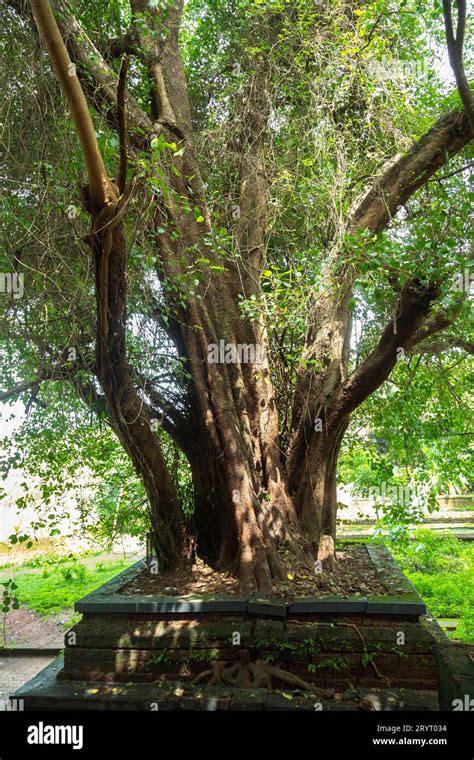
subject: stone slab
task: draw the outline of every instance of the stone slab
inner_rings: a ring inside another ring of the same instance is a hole
[[[268,617],[285,619],[287,606],[284,600],[259,598],[257,597],[250,597],[247,603],[247,612],[252,615],[264,615]]]
[[[382,596],[352,597],[346,598],[334,596],[296,599],[290,604],[281,599],[269,599],[256,594],[249,597],[222,596],[218,598],[206,594],[198,597],[184,595],[178,597],[143,595],[127,595],[119,593],[147,564],[141,560],[74,604],[76,612],[95,615],[108,614],[152,614],[172,617],[178,615],[197,616],[209,614],[236,614],[265,616],[269,618],[282,619],[289,615],[343,615],[360,614],[398,616],[417,616],[425,614],[426,608],[410,582],[405,577],[387,549],[380,545],[368,545],[366,549],[372,561],[381,571],[396,574],[403,592],[393,597]]]
[[[176,614],[198,615],[212,613],[247,613],[247,599],[234,598],[208,600],[202,599],[191,599],[167,597],[155,597],[152,601],[142,597],[128,597],[113,593],[100,598],[84,598],[75,603],[75,611],[83,613],[108,614],[120,613],[125,614],[156,614],[172,616]]]
[[[313,709],[321,697],[284,691],[294,696],[291,700],[284,697],[281,692],[271,692],[261,689],[233,689],[226,687],[183,688],[180,683],[171,683],[163,686],[149,683],[118,684],[89,681],[58,681],[58,675],[62,667],[61,657],[57,659],[14,693],[12,699],[23,699],[25,711],[38,710],[65,711],[71,710],[114,711],[130,711],[211,710],[253,711],[270,710],[302,710]],[[381,689],[379,684],[374,683],[374,688],[358,690],[360,697],[373,700],[373,707],[377,710],[437,710],[437,694],[434,690]],[[321,700],[322,711],[356,710],[361,708],[355,702],[330,699]]]
[[[399,615],[418,616],[426,614],[426,606],[416,593],[411,592],[401,596],[384,596],[368,595],[366,605],[365,614],[370,615]]]
[[[321,598],[305,598],[295,600],[288,608],[289,615],[296,615],[320,613],[327,614],[341,614],[364,613],[366,608],[367,600],[363,597],[355,597],[346,599],[336,596],[329,596]]]

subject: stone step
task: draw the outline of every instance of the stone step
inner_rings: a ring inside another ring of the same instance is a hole
[[[244,647],[259,651],[274,647],[275,643],[280,643],[282,649],[301,649],[313,642],[316,651],[378,651],[382,652],[399,651],[423,654],[432,652],[435,641],[433,633],[421,622],[374,620],[369,624],[367,620],[358,623],[350,622],[328,623],[324,622],[290,619],[286,622],[273,620],[241,621],[216,621],[196,620],[158,621],[151,619],[138,620],[132,617],[108,615],[88,615],[65,634],[65,647],[70,648],[131,650],[193,650],[219,648],[223,649]]]
[[[23,700],[24,710],[62,710],[165,711],[176,710],[225,711],[346,711],[353,710],[438,711],[438,698],[436,690],[422,689],[417,690],[369,688],[340,692],[335,689],[317,690],[311,693],[291,691],[271,691],[264,689],[236,689],[225,687],[193,687],[177,682],[164,685],[135,683],[131,684],[103,683],[91,681],[62,681],[57,679],[63,664],[60,657],[14,693],[12,699]]]
[[[397,652],[371,654],[366,657],[365,653],[355,652],[325,652],[281,650],[274,649],[270,646],[261,653],[262,659],[272,663],[281,663],[286,671],[297,675],[304,680],[321,684],[332,683],[335,677],[361,686],[388,679],[390,686],[416,686],[420,683],[435,683],[436,677],[434,654],[405,653],[401,647]],[[152,650],[128,649],[90,649],[71,647],[64,652],[64,669],[61,674],[61,679],[111,681],[121,682],[132,680],[155,680],[159,678],[178,678],[189,682],[198,674],[210,668],[212,661],[238,662],[241,650],[236,647],[232,649],[186,650],[163,650],[158,653]]]

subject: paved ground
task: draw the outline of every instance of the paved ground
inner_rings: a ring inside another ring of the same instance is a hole
[[[7,709],[7,700],[12,693],[27,681],[34,677],[54,659],[53,657],[26,657],[22,656],[18,657],[7,655],[9,656],[0,656],[0,711]]]

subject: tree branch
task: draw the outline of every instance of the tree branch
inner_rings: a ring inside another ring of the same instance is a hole
[[[468,294],[466,293],[453,307],[442,309],[435,314],[433,314],[425,320],[420,329],[414,333],[407,346],[410,351],[415,346],[423,342],[433,335],[446,329],[453,325],[460,313],[462,305]]]
[[[376,347],[353,373],[343,385],[342,393],[337,406],[337,414],[343,416],[349,414],[356,408],[388,378],[398,359],[402,358],[411,338],[422,322],[432,302],[438,295],[438,289],[435,285],[422,286],[416,281],[412,281],[405,286],[402,292],[397,306],[396,317],[386,327]]]
[[[127,137],[126,114],[125,100],[126,80],[128,65],[128,57],[124,56],[121,66],[117,91],[117,116],[119,137],[120,149],[120,156],[119,169],[117,177],[117,184],[120,194],[124,192],[126,184],[127,165],[128,161],[127,146]]]
[[[0,401],[4,401],[9,399],[20,395],[26,391],[32,390],[38,387],[39,384],[48,378],[37,378],[31,381],[27,381],[20,383],[16,385],[11,388],[4,391],[0,391]]]
[[[72,375],[71,368],[61,363],[58,363],[48,369],[43,369],[39,371],[36,377],[32,380],[24,381],[4,391],[0,391],[0,401],[4,401],[14,397],[18,396],[27,391],[37,391],[43,382],[48,381],[71,380]],[[77,366],[73,371],[77,372]]]
[[[56,22],[63,38],[71,60],[77,65],[77,74],[83,89],[93,107],[105,118],[113,129],[117,129],[117,76],[90,38],[81,24],[72,14],[64,0],[54,0],[52,7],[58,11]],[[128,96],[127,103],[129,134],[129,141],[141,149],[145,146],[144,135],[148,135],[152,128],[151,121],[132,96]],[[5,0],[6,4],[16,12],[21,18],[30,21],[36,29],[28,0]],[[132,52],[138,58],[142,57],[140,49]]]
[[[111,184],[100,152],[94,127],[83,91],[76,74],[75,67],[70,58],[48,0],[30,0],[32,12],[39,31],[48,52],[60,86],[69,104],[71,112],[81,144],[87,167],[91,200],[93,205],[99,208],[108,202],[113,195]]]
[[[376,232],[382,231],[396,212],[399,206],[404,205],[415,192],[424,185],[437,170],[446,164],[448,160],[461,151],[473,138],[467,117],[464,112],[452,111],[440,118],[433,126],[405,155],[397,157],[388,164],[366,193],[353,206],[346,228],[351,232],[366,229]]]
[[[459,349],[471,355],[474,355],[474,343],[456,336],[444,335],[440,341],[416,343],[414,347],[409,349],[407,353],[420,355],[431,354],[435,355],[454,349]]]
[[[266,86],[266,70],[260,70],[250,83],[245,109],[242,119],[239,171],[240,187],[238,207],[239,215],[236,225],[236,240],[239,251],[245,264],[245,272],[241,273],[244,294],[247,298],[258,290],[264,254],[264,244],[266,223],[268,182],[265,162],[264,141],[270,110],[270,102]]]
[[[465,72],[463,60],[463,49],[466,21],[466,0],[456,0],[457,12],[457,24],[456,37],[454,34],[451,0],[443,0],[443,11],[447,44],[449,59],[455,78],[461,100],[465,110],[472,134],[474,135],[474,98],[469,85]]]
[[[104,52],[104,56],[107,60],[112,59],[120,58],[125,55],[132,55],[141,59],[142,57],[142,52],[138,44],[135,29],[121,37],[110,39]]]
[[[104,116],[113,129],[117,129],[117,77],[115,73],[109,66],[76,18],[64,15],[60,21],[59,25],[67,46],[70,56],[77,65],[77,72],[82,84],[83,88],[96,111]],[[144,149],[146,142],[144,138],[152,132],[152,122],[133,97],[129,95],[127,99],[127,118],[129,130],[129,141],[140,149]]]
[[[185,75],[180,55],[178,37],[184,0],[175,0],[173,5],[164,12],[161,7],[150,7],[148,0],[131,0],[131,6],[134,14],[147,19],[148,31],[141,23],[137,34],[144,61],[149,72],[151,88],[151,112],[155,131],[160,125],[171,131],[181,139],[189,138],[192,134],[192,120]],[[167,33],[164,40],[159,33],[165,28]]]

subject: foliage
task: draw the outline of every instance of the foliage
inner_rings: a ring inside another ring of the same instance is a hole
[[[407,523],[419,522],[422,517],[436,508],[436,497],[450,492],[469,493],[473,491],[474,453],[470,420],[473,414],[472,395],[469,389],[472,382],[472,362],[459,350],[449,349],[436,355],[413,356],[396,367],[389,382],[368,399],[359,411],[345,439],[339,464],[339,480],[341,484],[351,484],[354,493],[364,498],[369,498],[380,489],[397,488],[393,493],[402,498],[392,498],[378,505],[381,526],[392,529]],[[421,504],[416,504],[416,496]]]
[[[456,91],[444,83],[438,60],[444,47],[440,2],[377,0],[362,4],[345,2],[313,3],[301,0],[188,0],[181,37],[195,128],[195,142],[208,195],[213,227],[204,244],[219,255],[219,266],[200,253],[186,271],[158,280],[159,262],[146,224],[155,212],[154,200],[166,191],[159,160],[176,155],[176,145],[155,139],[151,156],[138,150],[132,165],[146,187],[132,202],[126,222],[129,245],[127,349],[140,381],[151,380],[175,411],[186,411],[188,372],[185,361],[162,329],[176,316],[176,303],[185,306],[209,266],[225,278],[230,263],[240,266],[228,212],[236,201],[249,86],[263,80],[271,117],[264,149],[270,184],[267,195],[268,215],[261,297],[241,298],[241,314],[267,320],[271,362],[281,416],[281,449],[286,452],[291,428],[291,402],[298,368],[316,362],[304,356],[305,317],[311,297],[319,290],[329,242],[354,202],[385,163],[424,132],[441,111],[460,104]],[[9,115],[2,139],[6,155],[1,230],[0,271],[15,271],[21,265],[27,272],[28,299],[1,299],[1,389],[65,364],[67,372],[22,395],[28,413],[20,429],[4,443],[3,474],[20,467],[26,476],[16,508],[31,504],[33,476],[37,479],[37,517],[30,532],[12,536],[12,543],[30,542],[40,529],[57,536],[62,517],[69,515],[67,497],[77,500],[81,517],[73,527],[107,546],[123,533],[143,537],[149,520],[144,489],[107,425],[106,413],[94,373],[94,281],[85,240],[89,225],[79,191],[85,180],[84,162],[72,123],[47,61],[43,60],[34,34],[6,7],[1,11],[6,33],[0,43],[8,65],[2,68],[2,94]],[[451,486],[460,491],[472,488],[472,451],[469,447],[469,390],[473,370],[460,346],[445,344],[433,353],[409,356],[397,365],[390,379],[358,410],[343,446],[338,478],[362,494],[380,485],[426,489],[429,510],[438,494]],[[423,283],[434,277],[442,289],[437,309],[456,308],[460,315],[450,335],[465,341],[473,328],[470,302],[452,289],[453,277],[471,266],[469,210],[472,199],[465,167],[473,148],[449,160],[444,171],[398,211],[389,231],[351,236],[341,231],[344,254],[341,266],[358,267],[359,274],[352,303],[354,327],[350,350],[350,369],[356,368],[375,344],[381,325],[392,319],[399,290],[415,275]],[[69,4],[99,49],[129,30],[130,6],[123,0],[74,0]],[[188,463],[161,428],[158,433],[187,514],[192,511],[192,487]],[[117,137],[104,118],[94,115],[99,144],[112,177],[116,171]],[[416,517],[411,500],[394,501],[380,509],[387,524],[394,528]],[[138,58],[131,57],[129,91],[145,107],[150,94]],[[79,360],[62,361],[72,347]],[[147,26],[145,13],[133,22],[139,27]],[[188,210],[200,222],[197,208]],[[152,318],[158,309],[162,325]]]
[[[460,622],[452,637],[474,643],[474,547],[471,542],[463,542],[452,536],[424,529],[420,529],[415,532],[411,541],[404,545],[391,548],[405,573],[425,602],[431,614],[437,617],[459,618]]]
[[[20,493],[12,504],[21,513],[27,507],[34,508],[36,515],[27,533],[14,534],[9,538],[12,544],[25,542],[29,549],[40,531],[47,531],[50,537],[65,535],[64,524],[69,525],[70,535],[85,535],[100,548],[109,549],[122,536],[134,536],[143,540],[148,529],[147,504],[143,487],[122,448],[103,417],[87,411],[71,392],[67,393],[60,384],[49,384],[44,396],[47,409],[34,407],[18,429],[10,437],[2,439],[3,456],[0,462],[0,473],[4,481],[12,470],[20,470],[22,478],[17,487]],[[161,431],[171,474],[185,503],[190,501],[189,475],[184,459]],[[0,488],[0,498],[8,499],[6,488]],[[77,514],[72,515],[72,507],[76,508]]]
[[[17,594],[17,585],[13,579],[9,579],[0,583],[3,588],[1,603],[2,627],[2,646],[7,646],[6,633],[6,621],[8,613],[12,610],[19,608],[19,602]]]

